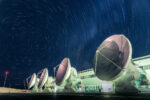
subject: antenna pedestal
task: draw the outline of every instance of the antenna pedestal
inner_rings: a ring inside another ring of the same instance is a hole
[[[48,77],[47,81],[44,86],[45,86],[44,91],[46,93],[54,92],[53,91],[55,86],[54,79],[52,77]]]
[[[66,83],[64,89],[65,92],[77,92],[81,85],[81,81],[78,77],[77,79],[77,72],[75,68],[71,67],[71,72],[70,76],[66,81]]]
[[[36,86],[34,86],[31,92],[33,93],[37,93],[38,91],[38,87]]]
[[[148,84],[148,82],[145,75],[140,72],[137,68],[135,64],[132,63],[132,59],[127,66],[127,70],[126,68],[125,70],[120,76],[118,79],[114,80],[115,92],[118,93],[137,93],[139,92],[137,88],[136,89],[136,84],[138,81],[139,85],[144,85]]]
[[[39,91],[38,86],[39,79],[37,78],[35,83],[34,87],[33,87],[31,92],[33,93],[37,93]]]
[[[138,90],[135,86],[135,81],[138,81],[140,77],[141,73],[137,70],[136,65],[135,65],[131,62],[129,62],[128,66],[127,64],[127,69],[125,69],[123,73],[120,75],[120,77],[113,81],[115,88],[115,92],[118,93],[127,93],[131,92],[134,93],[138,93]]]

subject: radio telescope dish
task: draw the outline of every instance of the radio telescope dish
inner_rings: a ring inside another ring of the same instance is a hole
[[[28,89],[32,88],[35,84],[36,82],[36,78],[37,78],[35,73],[32,74],[34,75],[32,75],[28,85]]]
[[[54,81],[56,81],[56,85],[60,85],[65,87],[64,88],[63,92],[77,92],[80,88],[81,84],[82,83],[77,80],[79,80],[77,74],[77,70],[73,67],[71,67],[70,59],[68,58],[64,58],[59,66],[56,76],[56,80]]]
[[[38,87],[41,88],[43,87],[46,82],[48,78],[48,69],[46,68],[44,68],[40,77]]]
[[[113,81],[115,85],[116,91],[127,92],[137,92],[137,90],[134,86],[137,82],[142,81],[139,83],[147,84],[147,80],[143,78],[143,80],[140,80],[140,77],[142,74],[137,68],[135,64],[133,63],[132,58],[132,47],[130,41],[123,35],[112,35],[102,42],[102,43],[98,48],[95,55],[94,60],[94,71],[97,77],[102,80],[109,81]],[[145,82],[141,82],[145,80],[146,80]]]
[[[69,58],[64,58],[60,65],[59,66],[56,76],[56,84],[59,85],[63,83],[64,83],[64,81],[68,78],[70,74],[71,66]]]
[[[116,79],[126,67],[129,67],[125,65],[130,61],[132,52],[132,48],[130,43],[128,39],[123,35],[112,35],[102,42],[102,43],[98,48],[95,55],[94,62],[94,70],[96,74],[96,76],[100,78],[102,80],[110,81]]]

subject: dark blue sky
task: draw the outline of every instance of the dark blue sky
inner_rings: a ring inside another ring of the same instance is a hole
[[[53,75],[53,67],[60,63],[61,60],[65,57],[69,57],[72,65],[78,70],[82,70],[92,68],[94,55],[97,48],[104,39],[111,35],[121,33],[128,37],[132,44],[133,48],[133,57],[138,57],[148,55],[150,54],[150,0],[0,0],[0,86],[3,86],[4,76],[4,71],[6,70],[10,71],[6,85],[7,86],[22,88],[23,86],[23,80],[34,72],[37,72],[45,67],[48,67],[50,73],[48,74]]]

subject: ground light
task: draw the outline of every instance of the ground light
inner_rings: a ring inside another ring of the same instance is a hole
[[[5,71],[5,75],[4,86],[5,87],[6,82],[7,78],[7,75],[10,73],[7,71]]]

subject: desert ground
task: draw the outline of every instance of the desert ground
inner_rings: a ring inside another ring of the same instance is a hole
[[[0,93],[29,93],[29,90],[21,89],[10,88],[4,87],[0,87]]]

